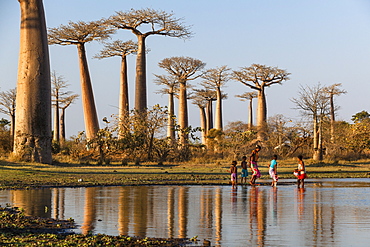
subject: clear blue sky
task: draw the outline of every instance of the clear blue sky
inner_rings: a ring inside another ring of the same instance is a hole
[[[153,74],[165,74],[156,64],[164,58],[175,56],[191,56],[207,63],[207,68],[226,65],[235,70],[256,63],[279,67],[291,73],[290,80],[281,85],[274,85],[267,89],[268,116],[282,114],[295,121],[300,119],[300,113],[289,99],[297,95],[300,85],[315,85],[319,82],[323,85],[342,83],[342,88],[349,93],[336,98],[337,104],[341,107],[336,119],[350,121],[352,115],[363,110],[370,111],[370,24],[370,1],[366,0],[257,0],[234,0],[228,1],[206,0],[172,1],[174,0],[136,1],[114,0],[105,1],[99,0],[65,0],[61,1],[44,0],[47,23],[47,27],[56,27],[69,21],[91,21],[112,15],[116,12],[150,7],[157,10],[173,11],[176,17],[183,17],[185,24],[192,26],[194,37],[186,41],[174,38],[159,36],[152,36],[147,39],[147,45],[151,50],[147,57],[148,106],[158,103],[167,105],[167,97],[155,93],[160,87],[153,83]],[[19,41],[19,22],[20,16],[19,3],[15,0],[0,0],[0,91],[16,87]],[[91,58],[103,47],[97,41],[86,46],[89,65],[96,101],[99,119],[117,113],[120,61],[118,57],[99,60]],[[51,69],[64,76],[70,85],[69,89],[79,94],[80,88],[76,46],[55,46],[50,46]],[[247,104],[233,96],[251,90],[238,82],[230,81],[224,89],[229,98],[224,101],[224,125],[231,121],[247,121]],[[81,104],[79,100],[67,110],[67,136],[75,135],[84,129]],[[190,125],[199,126],[199,110],[189,103]],[[130,91],[134,91],[134,78],[135,60],[132,55],[129,59]],[[112,38],[126,40],[137,38],[131,32],[120,30]],[[134,100],[131,96],[131,107]],[[106,126],[100,121],[101,127]]]

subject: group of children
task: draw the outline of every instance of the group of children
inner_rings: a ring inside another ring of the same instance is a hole
[[[258,144],[252,152],[249,158],[249,162],[252,173],[249,183],[252,185],[255,185],[256,179],[260,177],[261,174],[258,168],[258,164],[259,152],[261,148]],[[295,169],[293,173],[297,178],[298,187],[304,187],[304,180],[307,176],[306,175],[305,167],[302,155],[298,155],[298,169]],[[269,166],[269,174],[272,179],[271,187],[276,187],[278,179],[277,168],[278,163],[277,162],[277,155],[274,154]],[[248,174],[248,166],[247,157],[243,155],[241,165],[242,169],[241,176],[241,183],[246,185]],[[233,188],[237,185],[237,162],[233,161],[231,167],[229,171],[231,174],[231,182]]]

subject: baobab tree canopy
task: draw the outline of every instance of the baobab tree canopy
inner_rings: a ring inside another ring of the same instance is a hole
[[[172,57],[170,58],[166,58],[162,60],[162,61],[158,63],[159,67],[163,68],[164,69],[171,75],[175,76],[178,80],[180,82],[184,81],[193,80],[202,75],[200,73],[196,76],[194,75],[205,67],[205,63],[200,60],[189,57]]]
[[[257,64],[253,64],[249,67],[243,67],[238,71],[233,71],[234,79],[255,90],[260,91],[265,87],[271,86],[273,84],[280,84],[284,81],[289,80],[289,74],[286,70],[280,69],[276,67],[271,67],[264,65]]]
[[[131,40],[125,41],[120,40],[116,40],[110,43],[103,43],[105,44],[103,49],[101,50],[99,54],[95,55],[94,58],[98,58],[99,59],[111,57],[115,56],[119,56],[121,57],[126,56],[132,54],[136,54],[137,52],[138,47],[137,43]]]
[[[117,11],[115,15],[111,16],[108,21],[110,25],[120,29],[126,29],[130,30],[137,35],[138,34],[142,34],[146,36],[153,35],[153,34],[162,35],[173,37],[190,38],[192,34],[190,31],[188,26],[184,26],[181,22],[183,18],[175,18],[173,13],[168,13],[164,11],[159,11],[149,8],[145,8],[137,10],[133,9],[126,12],[121,11]],[[150,30],[146,32],[137,29],[144,24],[150,25]]]
[[[113,29],[110,29],[103,25],[101,21],[82,22],[84,21],[73,22],[69,21],[68,25],[61,25],[55,28],[49,28],[48,33],[48,38],[49,44],[69,45],[73,44],[90,42],[94,40],[103,40],[109,38],[109,36],[115,32]]]
[[[125,29],[130,30],[137,36],[138,42],[138,46],[136,66],[135,97],[135,108],[140,112],[144,112],[147,107],[147,96],[146,73],[146,55],[145,40],[150,35],[159,35],[183,38],[190,38],[191,34],[189,27],[186,26],[181,23],[182,18],[175,18],[173,13],[168,13],[164,11],[159,11],[148,8],[136,10],[133,9],[129,11],[125,12],[120,11],[106,20],[106,24],[119,29]],[[142,30],[138,30],[140,26]]]
[[[265,95],[265,88],[270,86],[274,84],[280,84],[284,81],[289,80],[289,73],[285,70],[275,67],[271,67],[264,65],[257,64],[253,64],[249,67],[243,67],[237,71],[233,71],[233,79],[238,81],[254,90],[258,90],[258,98],[257,119],[258,135],[258,139],[263,140],[265,137],[266,124],[267,116],[267,107]]]

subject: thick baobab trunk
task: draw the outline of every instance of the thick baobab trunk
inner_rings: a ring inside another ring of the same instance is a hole
[[[135,109],[141,113],[145,111],[147,107],[147,98],[146,77],[146,63],[145,42],[145,36],[141,35],[137,35],[138,39],[138,47],[136,65],[136,71],[135,92]]]
[[[187,101],[186,82],[180,82],[179,99],[179,121],[180,131],[179,135],[180,143],[182,146],[186,146],[188,142],[188,136],[187,132],[188,124],[188,116]]]
[[[206,126],[207,125],[206,122],[207,122],[205,108],[203,107],[199,107],[200,111],[200,115],[201,131],[201,143],[204,145],[206,145],[207,142],[206,137],[207,133]]]
[[[59,106],[58,97],[56,97],[56,101],[54,107],[55,107],[54,112],[54,128],[53,139],[58,145],[60,141],[60,136],[59,119]]]
[[[99,126],[96,108],[95,105],[93,91],[89,71],[86,56],[85,48],[83,43],[77,44],[78,52],[80,69],[81,91],[81,95],[84,114],[84,121],[85,125],[86,137],[88,140],[94,138],[96,134],[99,130]]]
[[[14,145],[15,129],[15,111],[11,116],[11,125],[10,132],[11,144],[12,149]]]
[[[222,116],[222,97],[221,90],[219,87],[217,90],[216,113],[215,116],[215,129],[221,130],[223,129]]]
[[[46,26],[42,0],[19,0],[21,12],[20,43],[20,48],[18,70],[17,97],[16,96],[17,115],[15,125],[14,154],[22,159],[37,162],[52,164],[51,145],[51,91],[50,70],[48,46]]]
[[[207,102],[206,109],[206,126],[207,134],[210,129],[213,129],[213,111],[212,100],[208,100]]]
[[[253,126],[253,104],[252,99],[253,101],[252,97],[249,101],[249,109],[248,122],[248,126],[249,130],[252,130]]]
[[[267,110],[265,94],[263,89],[261,89],[258,93],[258,99],[257,118],[257,139],[262,141],[265,140],[266,136],[267,125],[266,121],[267,117]]]
[[[175,141],[175,131],[174,108],[174,95],[173,93],[169,93],[168,112],[168,120],[167,133],[167,137],[172,145]]]
[[[318,138],[319,134],[318,129],[318,119],[317,115],[314,115],[313,118],[313,146],[314,150],[317,150],[318,148]]]
[[[314,140],[314,152],[313,159],[317,161],[322,161],[323,159],[323,153],[322,136],[322,122],[320,118],[318,129],[315,125],[315,130],[317,129],[315,136],[314,136],[316,140]]]
[[[119,105],[119,127],[120,131],[119,132],[119,138],[122,138],[122,133],[125,127],[126,122],[128,118],[129,112],[129,100],[127,72],[127,61],[126,56],[122,56],[121,66],[120,79],[120,84]]]
[[[333,95],[331,93],[330,98],[330,117],[331,115],[330,122],[330,126],[331,128],[330,127],[331,139],[331,143],[334,143],[335,141],[335,110]]]
[[[63,108],[61,109],[60,120],[60,137],[62,142],[66,141],[65,140],[65,135],[66,137],[65,130],[65,109],[67,108]]]

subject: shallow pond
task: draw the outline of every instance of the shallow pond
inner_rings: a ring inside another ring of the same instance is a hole
[[[25,214],[60,219],[74,218],[80,228],[75,231],[82,233],[102,233],[112,235],[124,235],[172,238],[171,237],[190,238],[198,235],[200,245],[204,239],[210,240],[213,246],[368,246],[370,238],[370,179],[319,179],[307,181],[305,189],[298,189],[286,179],[285,184],[273,189],[269,186],[240,186],[236,189],[226,186],[138,186],[71,188],[54,188],[27,190],[0,190],[0,205],[8,204],[25,209]]]

